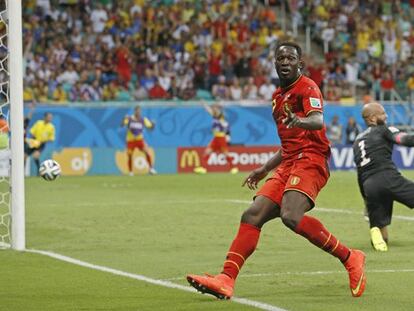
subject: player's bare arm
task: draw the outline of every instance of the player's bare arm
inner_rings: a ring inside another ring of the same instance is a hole
[[[310,113],[309,114],[309,115],[303,118],[299,117],[294,113],[286,106],[285,109],[286,117],[283,121],[283,123],[287,125],[288,128],[299,127],[308,130],[319,130],[323,128],[323,115],[322,113],[318,111],[314,111]]]
[[[257,184],[258,186],[259,181],[266,177],[268,173],[277,167],[282,161],[282,154],[281,149],[279,149],[274,156],[270,159],[262,166],[252,171],[242,184],[242,186],[248,185],[246,186],[250,189],[253,190],[257,189]]]
[[[203,105],[206,111],[211,115],[213,115],[213,111],[212,107],[211,107],[206,103],[203,101]]]

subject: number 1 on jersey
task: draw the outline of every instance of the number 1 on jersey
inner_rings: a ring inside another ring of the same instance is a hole
[[[360,166],[362,167],[369,163],[370,163],[371,159],[366,157],[365,142],[364,140],[361,140],[358,144],[359,147],[361,152],[361,159]]]

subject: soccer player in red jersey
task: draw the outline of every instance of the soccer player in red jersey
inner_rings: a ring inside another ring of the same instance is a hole
[[[134,150],[137,149],[141,150],[145,155],[149,168],[149,174],[157,174],[153,166],[152,160],[150,156],[148,146],[144,140],[143,133],[144,126],[149,129],[154,129],[154,123],[147,118],[141,116],[141,108],[138,106],[136,106],[133,115],[125,116],[124,120],[122,125],[127,127],[127,133],[126,137],[127,145],[128,165],[129,173],[131,176],[133,175],[132,160]]]
[[[226,158],[228,166],[229,165],[231,174],[235,174],[238,173],[238,167],[233,167],[232,160],[229,154],[228,146],[230,139],[230,132],[229,125],[226,119],[225,119],[222,107],[218,105],[209,106],[207,105],[203,105],[207,111],[213,118],[212,130],[213,134],[213,138],[205,150],[203,157],[206,159],[214,152],[218,154],[222,153]],[[202,167],[196,167],[194,170],[195,173],[203,174],[207,172],[206,168]]]
[[[262,226],[270,220],[280,217],[284,225],[310,242],[317,247],[338,258],[348,272],[351,295],[358,298],[364,292],[366,281],[365,270],[365,255],[362,251],[350,249],[343,244],[317,219],[304,214],[314,207],[316,197],[329,178],[328,159],[330,155],[330,149],[323,120],[323,106],[321,92],[314,82],[300,73],[304,65],[300,46],[292,42],[284,42],[277,46],[275,52],[275,66],[282,85],[273,93],[272,112],[281,142],[281,148],[266,164],[250,173],[243,183],[251,189],[257,189],[258,182],[267,176],[270,171],[274,171],[257,193],[250,207],[243,213],[239,230],[229,250],[221,273],[215,276],[188,275],[187,279],[191,285],[201,292],[211,294],[221,299],[232,298],[235,281],[244,263],[254,251],[258,242]]]

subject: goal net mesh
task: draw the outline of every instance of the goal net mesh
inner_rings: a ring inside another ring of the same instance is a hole
[[[8,128],[10,106],[9,97],[9,80],[10,82],[8,63],[9,59],[8,40],[9,27],[8,24],[8,1],[6,0],[0,0],[0,247],[9,247],[11,240],[11,233],[10,235],[11,221],[10,192],[10,179],[9,160],[10,156],[9,145],[9,126]],[[16,0],[8,0],[12,1]]]

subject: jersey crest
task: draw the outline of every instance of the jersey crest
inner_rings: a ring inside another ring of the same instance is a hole
[[[292,176],[291,181],[290,179],[290,184],[294,186],[299,184],[300,182],[300,177],[296,176]]]

